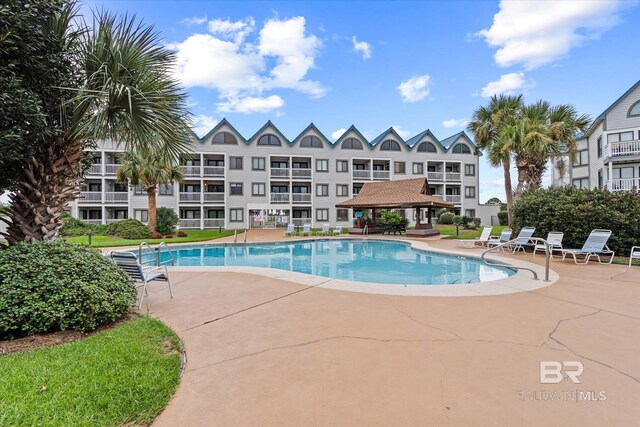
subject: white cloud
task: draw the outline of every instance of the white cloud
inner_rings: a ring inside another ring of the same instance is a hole
[[[466,127],[469,122],[469,119],[458,119],[452,118],[442,122],[442,125],[446,128],[457,128]]]
[[[256,113],[264,113],[279,109],[285,104],[284,100],[278,95],[272,95],[267,97],[253,97],[249,96],[239,97],[231,97],[223,102],[217,103],[217,111],[224,113],[241,113],[245,114]]]
[[[207,17],[205,16],[202,17],[194,16],[195,17],[185,18],[178,22],[185,25],[189,27],[193,25],[201,25],[207,22]]]
[[[592,39],[596,39],[618,22],[617,14],[624,2],[616,0],[567,0],[554,2],[533,0],[525,1],[509,1],[501,0],[499,12],[495,14],[492,26],[477,33],[478,36],[483,37],[490,46],[498,48],[493,59],[501,66],[509,66],[522,63],[526,69],[532,69],[546,64],[564,56],[573,48],[579,46]]]
[[[401,138],[405,139],[405,140],[411,136],[412,136],[412,132],[404,129],[401,126],[397,125],[393,125],[392,127]]]
[[[249,17],[244,20],[234,22],[227,20],[216,19],[208,22],[208,26],[209,32],[215,36],[220,36],[222,39],[232,41],[236,44],[241,44],[249,34],[255,31],[255,21],[253,17]]]
[[[192,130],[200,137],[202,137],[208,133],[218,122],[218,121],[211,116],[205,115],[195,115],[192,120]]]
[[[331,136],[334,141],[341,137],[346,131],[348,129],[344,128],[341,128],[331,133]]]
[[[415,76],[406,81],[402,82],[397,88],[401,95],[403,102],[408,103],[416,102],[422,100],[428,96],[430,92],[429,88],[427,87],[430,82],[430,75],[423,75],[421,76]]]
[[[370,43],[363,41],[358,41],[355,35],[352,38],[353,47],[354,51],[355,51],[361,54],[364,61],[372,57],[372,46]]]
[[[486,86],[482,88],[481,96],[488,97],[499,94],[513,94],[521,91],[524,89],[535,87],[535,83],[532,81],[526,81],[524,72],[515,72],[501,75],[499,79],[496,81],[489,82]]]

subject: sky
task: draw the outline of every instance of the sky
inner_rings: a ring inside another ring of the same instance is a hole
[[[178,61],[174,73],[189,93],[189,106],[194,116],[194,129],[201,137],[225,116],[246,138],[252,135],[269,119],[290,139],[298,135],[311,121],[333,141],[352,123],[371,140],[391,125],[407,139],[428,128],[441,140],[464,129],[475,108],[487,103],[490,95],[500,93],[524,93],[527,102],[544,99],[554,103],[572,103],[581,112],[596,117],[640,78],[640,61],[636,44],[640,35],[640,8],[637,1],[427,1],[423,2],[293,1],[215,2],[205,1],[86,1],[81,8],[85,14],[98,9],[132,13],[158,30],[167,46],[176,51]],[[480,166],[480,202],[495,196],[504,199],[502,169],[489,167],[484,156]]]

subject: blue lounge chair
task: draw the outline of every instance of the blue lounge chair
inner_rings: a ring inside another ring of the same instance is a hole
[[[323,224],[322,229],[316,232],[316,235],[329,235],[330,228],[330,224]]]
[[[573,257],[575,264],[587,264],[592,257],[597,258],[600,263],[602,263],[601,256],[605,255],[610,257],[607,263],[611,265],[614,255],[614,251],[611,251],[606,244],[612,233],[611,230],[596,229],[592,231],[581,249],[562,249],[562,260],[564,261],[567,255],[571,255]]]
[[[142,286],[143,289],[138,307],[140,310],[145,295],[147,292],[147,283],[154,281],[165,281],[168,285],[171,298],[173,298],[171,286],[168,273],[166,266],[152,267],[143,267],[138,261],[136,255],[132,252],[115,252],[115,251],[110,254],[112,261],[127,273],[129,277],[133,279],[137,283],[136,287]]]
[[[302,236],[307,235],[311,236],[312,233],[311,226],[310,224],[304,224],[303,227],[303,229],[301,233]]]
[[[526,252],[524,247],[531,246],[529,238],[533,236],[535,229],[534,227],[523,227],[514,241],[503,247],[504,252],[510,251],[511,255],[520,250]]]
[[[287,226],[287,229],[285,233],[284,232],[284,236],[291,236],[295,235],[295,224],[291,223],[290,222]]]
[[[491,236],[487,242],[487,247],[492,247],[497,246],[501,244],[506,243],[510,240],[511,240],[512,230],[510,229],[503,229],[500,236]]]

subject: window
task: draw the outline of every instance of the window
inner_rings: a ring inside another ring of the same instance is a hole
[[[576,153],[576,156],[573,162],[573,166],[576,167],[588,165],[589,161],[588,154],[588,150],[581,150]]]
[[[465,164],[465,176],[475,176],[475,165],[473,164]]]
[[[348,195],[348,185],[342,184],[337,184],[336,187],[336,195],[339,197],[347,197]]]
[[[406,166],[405,162],[394,162],[394,173],[397,174],[405,174],[406,172]]]
[[[134,188],[134,195],[139,195],[146,194],[146,191],[143,191],[140,185],[136,185]]]
[[[414,162],[412,166],[412,168],[413,174],[420,175],[424,174],[424,164],[422,163],[416,163]]]
[[[252,169],[255,170],[265,170],[265,158],[263,157],[252,157]]]
[[[337,160],[336,163],[336,171],[339,172],[348,172],[348,161],[346,160]]]
[[[242,222],[244,221],[243,214],[243,209],[232,208],[231,210],[230,208],[230,222]]]
[[[213,137],[212,144],[237,144],[237,138],[232,134],[228,132],[219,132]]]
[[[309,135],[310,136],[306,136],[301,140],[300,145],[300,147],[315,148],[323,148],[323,146],[322,142],[319,138],[315,136]]]
[[[600,158],[602,157],[602,138],[600,137],[598,137],[597,142],[597,157]]]
[[[581,188],[588,189],[589,187],[589,179],[587,178],[579,178],[577,179],[573,179],[572,182],[573,186],[574,186],[577,188]]]
[[[418,152],[425,152],[436,153],[437,151],[435,145],[430,142],[426,141],[421,143],[418,147]]]
[[[603,188],[603,170],[601,169],[599,169],[597,174],[598,184],[598,188]]]
[[[265,192],[266,185],[265,187],[265,183],[252,183],[252,195],[255,196],[264,196],[266,191]]]
[[[396,141],[390,140],[385,140],[381,145],[380,150],[383,151],[401,151],[400,146]]]
[[[183,184],[182,192],[193,193],[200,193],[201,189],[199,184]]]
[[[149,222],[148,221],[148,210],[134,210],[134,218],[139,221],[145,223]]]
[[[342,149],[349,149],[362,150],[363,146],[361,141],[355,138],[348,138],[346,139],[345,139],[341,146]]]
[[[476,196],[476,188],[474,187],[465,187],[465,198],[475,198]]]
[[[316,209],[316,220],[319,221],[328,221],[329,217],[329,209],[323,209]]]
[[[201,217],[201,213],[199,209],[195,210],[191,209],[181,209],[180,212],[180,218],[183,219],[200,219]]]
[[[243,157],[230,157],[229,160],[230,163],[229,168],[231,169],[235,169],[239,170],[243,169]]]
[[[113,190],[115,192],[128,192],[128,185],[123,183],[114,183]]]
[[[336,209],[336,215],[337,221],[348,221],[349,219],[349,210],[344,208],[340,208]]]
[[[164,196],[169,196],[173,195],[173,185],[171,184],[160,184],[158,187],[158,191],[159,195]]]
[[[316,171],[319,172],[328,172],[328,160],[326,159],[316,159]]]
[[[469,217],[475,217],[476,215],[476,210],[474,209],[466,209],[465,211],[465,215]]]
[[[471,152],[470,148],[465,144],[459,143],[454,146],[452,151],[453,153],[466,154],[470,154]]]
[[[243,193],[243,183],[230,183],[230,195],[242,195]]]
[[[640,101],[638,101],[634,103],[629,110],[628,115],[628,117],[636,116],[640,116]]]
[[[316,187],[316,196],[325,197],[329,195],[329,191],[328,188],[329,188],[328,184],[317,184]]]
[[[613,179],[630,179],[634,178],[634,167],[622,167],[618,168],[613,168],[612,171],[613,175]]]
[[[224,210],[208,210],[207,213],[207,218],[210,219],[224,219]]]
[[[272,134],[268,134],[261,136],[258,141],[257,145],[270,146],[280,146],[281,144],[280,140],[274,135]]]
[[[627,132],[615,133],[611,133],[607,135],[607,142],[610,143],[619,142],[632,141],[633,139],[633,131],[629,131]]]
[[[362,186],[354,186],[353,189],[353,194],[354,196],[358,194],[362,188]]]

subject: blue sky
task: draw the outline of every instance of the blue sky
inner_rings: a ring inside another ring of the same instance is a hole
[[[188,90],[197,133],[202,135],[225,116],[245,137],[253,134],[270,118],[286,136],[292,138],[313,121],[328,137],[353,124],[371,139],[393,124],[402,136],[410,137],[428,128],[441,140],[461,130],[476,107],[486,103],[490,94],[504,92],[525,93],[527,100],[545,99],[553,103],[573,103],[580,112],[596,116],[640,78],[637,42],[640,37],[640,9],[635,2],[595,1],[531,2],[459,1],[435,2],[324,2],[91,1],[84,4],[83,11],[100,8],[133,13],[158,29],[167,44],[178,52],[179,64],[176,73]],[[504,199],[501,169],[490,168],[482,158],[480,198],[482,202],[495,195]]]

